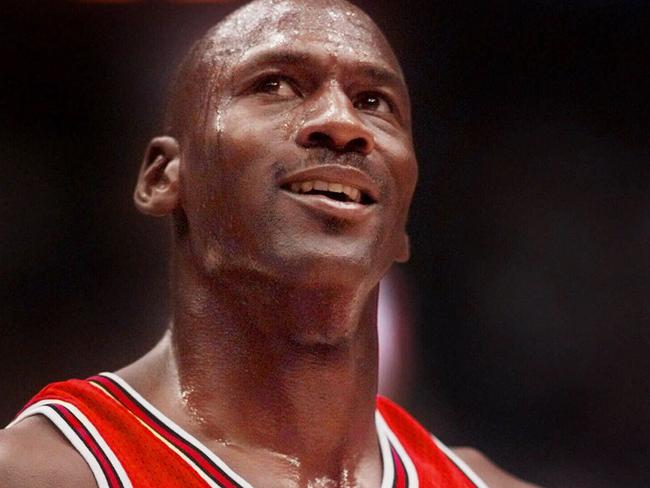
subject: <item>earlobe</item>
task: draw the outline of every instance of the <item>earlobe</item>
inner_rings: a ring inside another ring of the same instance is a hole
[[[144,160],[141,166],[134,194],[134,202],[137,208],[144,214],[156,216],[163,216],[171,214],[179,205],[179,179],[180,151],[178,143],[173,137],[163,136],[151,140],[146,150]]]
[[[403,237],[397,257],[395,261],[401,263],[407,262],[410,258],[410,239],[406,231],[403,235]]]

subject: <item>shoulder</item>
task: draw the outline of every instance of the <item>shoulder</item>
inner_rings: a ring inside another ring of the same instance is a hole
[[[39,416],[27,418],[8,429],[0,430],[0,486],[4,488],[36,488],[56,486],[64,486],[72,488],[96,488],[97,484],[90,469],[79,454],[47,419]]]
[[[458,447],[451,450],[463,461],[491,488],[541,488],[536,485],[531,484],[517,478],[503,470],[490,461],[482,452],[470,447]]]

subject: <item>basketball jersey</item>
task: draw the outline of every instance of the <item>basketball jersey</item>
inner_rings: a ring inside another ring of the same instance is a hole
[[[200,488],[254,488],[203,444],[159,411],[121,378],[113,373],[103,373],[85,380],[72,380],[48,385],[26,405],[9,427],[32,415],[43,415],[55,425],[90,466],[99,488]],[[398,406],[385,398],[378,396],[375,416],[377,432],[383,465],[381,488],[488,488],[470,468]]]

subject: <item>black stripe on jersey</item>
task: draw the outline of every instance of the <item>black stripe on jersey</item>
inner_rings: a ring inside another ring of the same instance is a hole
[[[388,440],[392,457],[393,457],[394,472],[393,481],[393,488],[397,488],[397,481],[398,469],[396,464],[396,460],[401,465],[402,471],[404,474],[404,487],[407,488],[409,487],[409,477],[405,462],[401,457],[390,440]]]
[[[199,456],[223,476],[234,488],[244,488],[234,480],[220,467],[216,464],[203,452],[201,448],[181,436],[171,428],[161,419],[140,402],[127,390],[109,376],[99,375],[99,378],[105,380],[118,389],[134,403],[136,404],[147,417],[150,420],[183,444],[187,444],[193,448]],[[216,483],[221,486],[221,482],[194,461],[195,454],[187,451],[187,448],[173,444],[177,448],[181,450],[189,459],[193,461],[194,466]],[[96,377],[92,377],[88,380],[94,382],[103,387],[105,386]],[[128,409],[128,407],[122,403],[123,406]],[[117,402],[120,399],[116,398]]]
[[[114,467],[94,437],[76,415],[67,408],[58,404],[47,404],[46,406],[50,408],[69,426],[71,430],[77,434],[77,438],[85,445],[91,455],[96,459],[99,466],[102,471],[109,486],[116,486],[120,488],[125,488],[119,476]],[[115,480],[117,480],[117,485],[111,482],[109,474],[106,470],[104,464],[100,460],[86,440],[78,431],[79,429],[73,425],[69,421],[61,410],[65,410],[70,415],[76,418],[79,424],[81,431],[86,434],[89,438],[93,440],[96,449],[104,455],[104,461],[110,468]]]

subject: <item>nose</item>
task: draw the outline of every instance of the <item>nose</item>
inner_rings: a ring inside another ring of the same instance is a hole
[[[368,155],[373,151],[375,144],[373,135],[359,117],[357,112],[348,96],[336,85],[323,90],[310,108],[308,116],[297,134],[297,143],[305,147],[324,147],[337,152],[354,152],[364,155]]]

